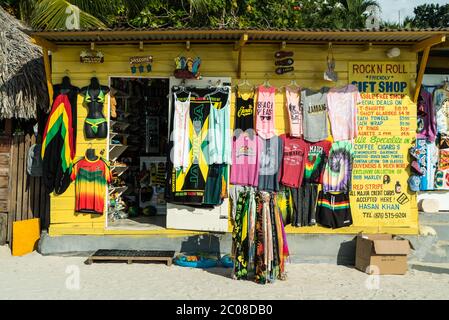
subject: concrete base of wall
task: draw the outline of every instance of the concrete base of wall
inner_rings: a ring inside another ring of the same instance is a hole
[[[38,251],[44,255],[88,255],[99,249],[172,250],[179,252],[207,252],[221,254],[227,254],[231,252],[232,237],[230,233],[197,235],[188,237],[146,236],[65,236],[51,237],[47,234],[43,233],[39,243]],[[318,234],[288,234],[288,241],[292,263],[328,263],[346,265],[353,265],[355,261],[355,236],[334,234],[330,235]],[[414,247],[412,253],[409,257],[411,261],[426,263],[449,263],[449,212],[440,212],[438,213],[420,213],[419,217],[421,236],[404,236],[404,238],[409,239]]]

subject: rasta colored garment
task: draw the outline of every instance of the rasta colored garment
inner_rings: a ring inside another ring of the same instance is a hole
[[[308,148],[308,144],[303,140],[301,138],[297,138],[285,135],[281,135],[281,139],[283,140],[283,159],[281,169],[280,178],[281,178],[280,182],[284,185],[290,187],[297,188],[301,186],[303,178],[304,170],[304,163]]]
[[[311,183],[322,183],[322,179],[325,167],[331,146],[331,142],[326,140],[315,143],[309,143],[308,146],[307,156],[305,164],[304,181]]]
[[[353,154],[353,144],[349,141],[338,141],[333,143],[325,169],[323,180],[323,188],[324,192],[346,192],[350,191],[351,185]]]
[[[352,85],[348,85],[342,88],[332,88],[327,95],[327,99],[329,118],[331,124],[331,128],[334,141],[348,140],[352,140],[356,138],[358,134],[357,117],[357,104],[362,101],[360,94],[356,86]]]
[[[302,137],[303,133],[303,120],[302,107],[300,101],[300,91],[296,90],[286,86],[285,92],[286,96],[286,105],[288,113],[289,120],[290,126],[290,135],[294,137]]]
[[[254,92],[251,92],[250,96],[246,99],[244,99],[240,92],[237,92],[236,104],[235,117],[235,130],[241,129],[239,130],[245,131],[249,129],[254,129]]]
[[[264,139],[268,139],[272,138],[275,134],[275,116],[274,111],[275,93],[276,89],[273,87],[266,88],[265,86],[261,85],[258,89],[258,99],[256,109],[256,130],[258,135]]]
[[[107,184],[112,180],[109,164],[103,159],[99,157],[98,159],[93,161],[83,158],[75,163],[71,175],[71,179],[75,181],[75,196],[76,200],[75,207],[75,212],[98,214],[103,214],[105,203],[106,190]]]
[[[61,94],[55,99],[44,130],[42,147],[43,171],[43,176],[45,185],[48,192],[54,192],[58,194],[64,193],[70,184],[70,173],[75,152],[74,146],[75,144],[73,132],[73,124],[72,109],[67,95]]]
[[[317,223],[325,227],[331,228],[333,229],[345,227],[352,225],[352,217],[350,208],[350,204],[349,195],[346,193],[335,194],[329,193],[325,193],[321,191],[318,198],[317,211]]]

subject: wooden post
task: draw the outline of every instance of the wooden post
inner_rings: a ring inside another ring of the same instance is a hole
[[[423,55],[421,60],[420,67],[417,78],[415,91],[414,93],[414,97],[413,102],[417,103],[419,96],[425,71],[427,64],[430,52],[431,47],[429,46],[424,49]]]
[[[242,64],[242,53],[243,49],[242,46],[239,50],[238,57],[237,75],[238,80],[239,79],[241,78]]]
[[[46,76],[48,92],[49,96],[49,104],[52,105],[53,101],[53,93],[52,78],[50,62],[48,53],[48,49],[46,47],[42,47],[43,53],[44,64]]]

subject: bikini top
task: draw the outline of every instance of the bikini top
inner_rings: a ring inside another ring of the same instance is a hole
[[[84,98],[84,102],[89,103],[93,101],[97,102],[98,103],[104,104],[105,100],[105,94],[101,88],[100,87],[100,91],[97,97],[92,97],[89,93],[89,88],[86,90],[86,94]]]

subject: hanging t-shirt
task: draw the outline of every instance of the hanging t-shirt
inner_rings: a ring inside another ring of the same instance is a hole
[[[301,92],[301,103],[303,111],[303,120],[304,140],[311,142],[316,142],[324,140],[328,137],[327,113],[327,94],[330,89],[325,87],[318,91],[313,91],[309,89],[306,89]]]
[[[434,91],[433,104],[436,115],[437,129],[438,133],[449,134],[449,91],[442,89],[438,89]]]
[[[219,100],[213,102],[211,96],[207,97],[210,101],[210,111],[208,131],[208,139],[209,143],[208,150],[208,164],[231,164],[231,141],[230,118],[230,88],[224,88]],[[218,97],[216,94],[213,95]]]
[[[304,182],[309,183],[322,183],[322,181],[324,170],[327,160],[332,143],[326,140],[315,143],[308,143],[308,147],[304,173]]]
[[[437,170],[435,174],[435,185],[436,189],[449,189],[449,136],[443,134],[440,135],[438,147],[439,151],[438,152],[439,154]]]
[[[341,88],[332,88],[327,95],[327,102],[330,124],[331,122],[331,129],[334,141],[348,140],[352,140],[356,138],[358,133],[357,118],[357,104],[362,101],[360,94],[356,86],[351,84]]]
[[[190,92],[185,101],[180,101],[174,92],[174,115],[172,139],[173,141],[173,153],[172,157],[173,161],[173,165],[176,170],[182,168],[184,172],[187,170],[189,163],[189,138],[190,134],[189,130],[189,126],[190,118],[189,120],[190,100]]]
[[[286,98],[286,106],[288,114],[290,129],[290,136],[295,137],[302,137],[303,133],[303,117],[300,98],[300,93],[299,89],[294,89],[287,86],[285,90]]]
[[[325,168],[323,179],[323,188],[324,192],[349,192],[351,188],[352,169],[353,157],[353,145],[351,141],[338,141],[333,143],[329,155]]]
[[[72,182],[75,179],[75,212],[98,214],[103,214],[104,210],[106,191],[107,183],[111,182],[112,178],[108,162],[100,157],[96,160],[92,161],[86,158],[81,159],[74,164],[71,175]]]
[[[304,140],[300,138],[292,137],[288,135],[280,135],[283,142],[283,158],[280,175],[281,179],[281,183],[286,186],[294,188],[299,188],[302,183],[304,172],[304,165],[307,152],[308,148],[308,144]]]
[[[261,137],[265,139],[269,139],[275,136],[275,116],[274,112],[275,92],[276,88],[272,87],[267,88],[262,85],[258,87],[258,99],[256,109],[256,128],[257,134]]]
[[[259,174],[258,183],[258,189],[265,191],[279,191],[279,173],[282,161],[283,148],[283,144],[282,139],[277,136],[273,136],[272,138],[268,139],[264,139],[259,136],[260,158]]]
[[[437,130],[435,112],[434,112],[432,95],[423,88],[421,89],[417,105],[417,139],[425,139],[434,142],[437,134]]]
[[[240,92],[237,92],[235,112],[235,129],[239,129],[243,131],[250,129],[254,129],[254,91],[250,93],[249,98],[244,99]]]
[[[242,133],[235,137],[234,136],[232,152],[232,161],[230,183],[235,185],[258,186],[259,164],[260,156],[259,141],[258,136]]]

